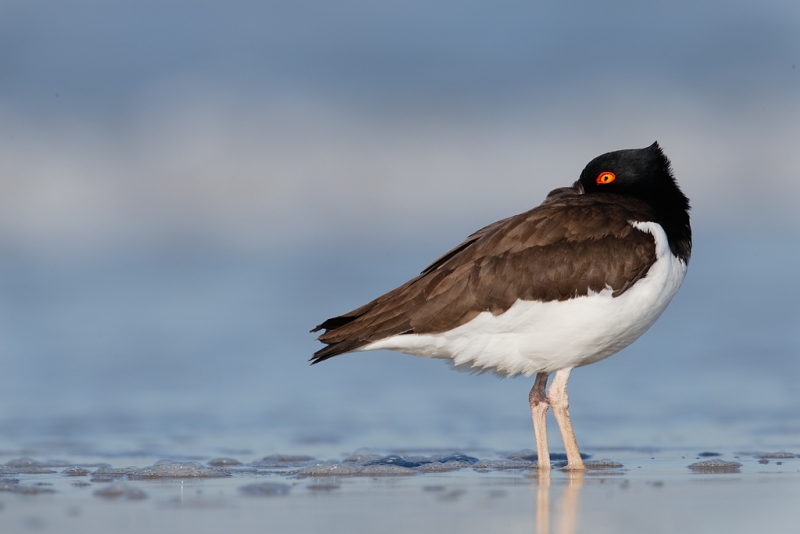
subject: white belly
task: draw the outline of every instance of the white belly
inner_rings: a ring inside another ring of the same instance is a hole
[[[616,299],[610,289],[565,301],[540,302],[519,300],[502,314],[495,316],[485,311],[469,322],[450,331],[437,334],[411,334],[394,336],[367,345],[358,350],[386,349],[424,357],[450,359],[455,367],[463,370],[492,371],[502,376],[526,375],[585,365],[599,361],[621,350],[637,339],[658,319],[678,290],[686,273],[686,264],[671,254],[665,232],[658,223],[630,223],[641,230],[652,234],[655,240],[657,261],[651,266],[647,274]]]

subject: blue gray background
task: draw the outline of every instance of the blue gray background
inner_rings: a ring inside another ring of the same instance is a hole
[[[344,356],[312,368],[306,362],[317,346],[308,330],[329,316],[347,311],[412,277],[437,255],[486,223],[537,206],[550,189],[572,183],[588,160],[608,150],[662,144],[694,209],[695,251],[685,285],[662,319],[640,341],[608,361],[576,371],[571,381],[572,412],[580,442],[591,445],[758,445],[800,443],[800,333],[798,228],[800,107],[800,4],[790,1],[596,2],[343,2],[0,2],[0,429],[9,437],[182,432],[283,450],[308,446],[533,446],[526,400],[531,381],[452,373],[443,363],[383,352]]]

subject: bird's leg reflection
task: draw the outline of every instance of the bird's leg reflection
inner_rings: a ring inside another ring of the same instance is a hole
[[[550,490],[550,471],[539,471],[537,498],[536,530],[536,534],[549,534],[549,512]]]
[[[558,534],[574,534],[576,528],[579,504],[579,494],[584,482],[583,472],[567,471],[567,484],[561,502],[559,503],[560,515],[558,523]],[[536,534],[550,534],[550,498],[551,484],[550,471],[539,471],[537,497]]]
[[[573,534],[576,529],[577,518],[579,505],[579,494],[584,482],[584,474],[581,472],[567,471],[568,483],[564,492],[561,510],[561,516],[559,524],[559,534]]]

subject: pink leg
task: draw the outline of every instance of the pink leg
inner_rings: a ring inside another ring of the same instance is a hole
[[[579,453],[577,442],[572,427],[568,410],[569,404],[566,389],[571,368],[558,370],[554,378],[548,393],[548,397],[561,433],[568,461],[567,470],[581,471],[586,470]]]
[[[536,441],[538,459],[537,464],[539,470],[548,470],[551,468],[549,451],[547,438],[546,417],[550,404],[546,394],[546,386],[549,374],[541,372],[536,375],[535,383],[530,392],[529,399]]]

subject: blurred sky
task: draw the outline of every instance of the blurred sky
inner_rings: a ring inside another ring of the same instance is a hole
[[[800,441],[797,413],[798,287],[796,241],[800,195],[797,155],[800,138],[800,2],[787,1],[518,1],[137,2],[87,1],[0,1],[0,394],[0,417],[23,417],[141,409],[149,415],[200,408],[227,416],[246,407],[317,429],[336,422],[388,429],[401,441],[428,416],[430,428],[446,433],[461,424],[465,441],[516,425],[520,446],[530,441],[526,382],[454,375],[441,363],[398,355],[350,355],[310,369],[306,360],[319,345],[307,331],[329,316],[342,313],[410,278],[440,253],[483,225],[538,205],[550,189],[571,184],[588,161],[605,151],[662,144],[694,209],[695,252],[686,285],[662,319],[642,340],[608,362],[576,372],[571,382],[576,426],[590,441],[617,444],[622,434],[600,430],[616,413],[633,440],[649,445],[661,430],[696,415],[713,434],[740,414]],[[652,434],[639,431],[641,421],[659,421]],[[769,424],[762,413],[788,419]]]
[[[755,221],[795,225],[800,189],[795,156],[800,130],[800,4],[793,1],[601,2],[342,1],[334,2],[122,2],[116,1],[0,2],[0,233],[5,240],[51,254],[188,235],[246,247],[355,235],[460,233],[538,204],[549,189],[571,183],[590,159],[604,151],[662,143],[695,207],[695,218],[711,226]]]

